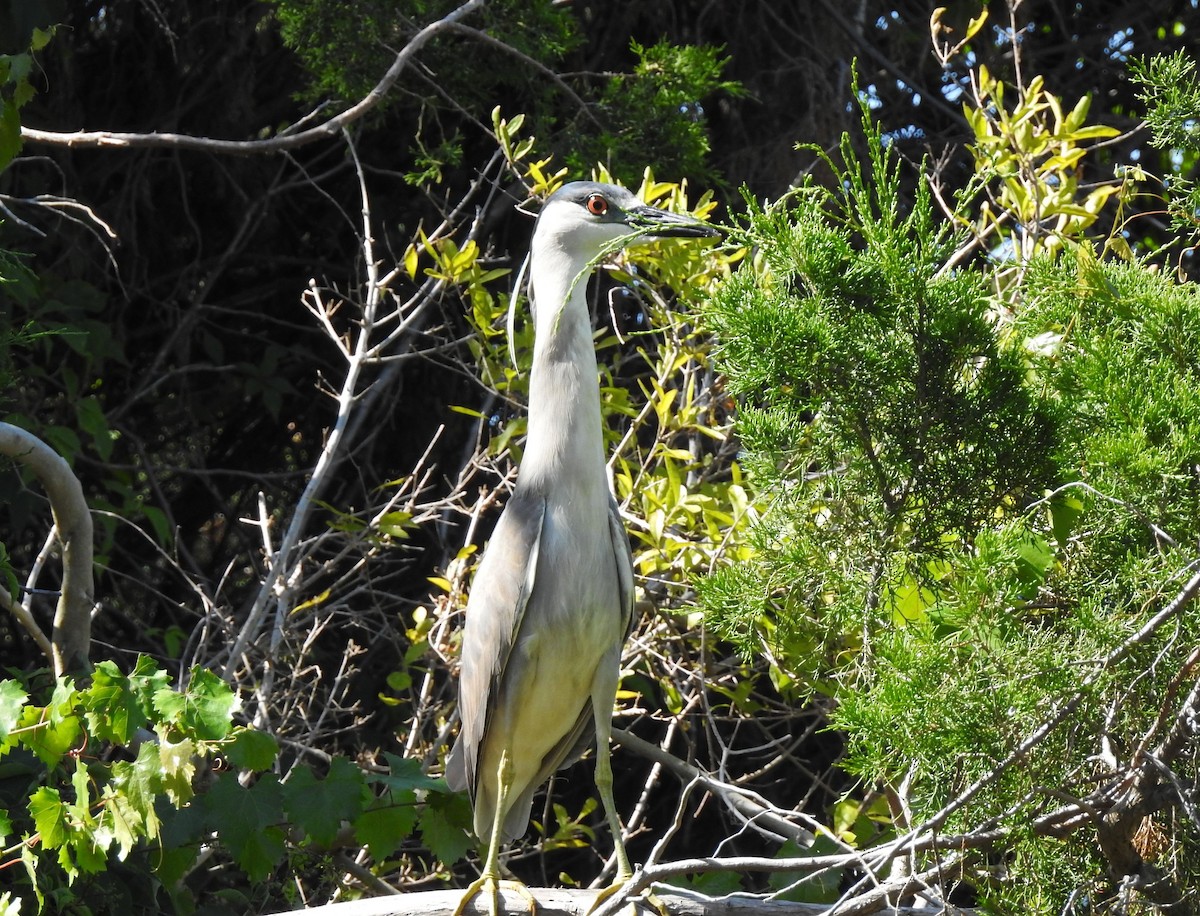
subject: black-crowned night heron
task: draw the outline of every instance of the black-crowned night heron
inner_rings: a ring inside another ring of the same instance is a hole
[[[605,460],[596,358],[585,286],[593,265],[604,252],[633,242],[668,237],[711,237],[718,233],[699,221],[646,206],[628,190],[603,183],[571,182],[549,197],[538,217],[532,238],[529,274],[536,340],[530,379],[527,439],[516,485],[481,560],[468,601],[462,646],[459,697],[461,731],[447,762],[446,778],[453,789],[469,789],[474,808],[474,830],[487,851],[481,877],[468,888],[457,912],[486,888],[493,915],[499,910],[499,851],[502,841],[525,833],[535,791],[554,771],[579,759],[595,734],[597,746],[596,780],[617,851],[617,888],[632,875],[613,798],[609,742],[622,647],[632,624],[634,597],[632,563],[627,538],[610,490]]]

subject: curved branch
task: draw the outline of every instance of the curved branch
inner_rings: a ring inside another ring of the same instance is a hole
[[[55,674],[89,671],[90,623],[94,602],[92,518],[79,481],[65,460],[40,439],[27,431],[6,423],[0,423],[0,453],[27,467],[39,480],[48,495],[59,540],[63,548],[63,568],[61,593],[55,615],[51,640]],[[21,614],[16,617],[29,629]],[[36,641],[40,629],[31,632]]]
[[[378,106],[417,52],[438,33],[451,29],[459,20],[483,6],[488,0],[469,0],[441,19],[422,28],[400,52],[382,78],[363,99],[323,123],[296,133],[259,140],[227,140],[172,133],[139,133],[96,131],[61,132],[42,130],[21,125],[21,138],[25,142],[77,148],[131,148],[164,147],[231,154],[279,153],[335,136]]]

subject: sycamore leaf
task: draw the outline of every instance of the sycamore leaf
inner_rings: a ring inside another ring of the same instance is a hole
[[[233,740],[226,751],[226,755],[231,763],[238,768],[259,772],[267,770],[274,762],[278,754],[278,743],[273,736],[265,732],[243,727],[234,728],[231,736]]]
[[[66,818],[66,808],[57,789],[42,785],[30,796],[28,808],[43,846],[48,849],[58,848],[66,842],[68,837],[68,826]]]
[[[445,864],[451,864],[462,858],[473,847],[473,841],[468,831],[472,818],[470,804],[464,794],[431,795],[420,813],[419,822],[422,839],[434,855]]]
[[[365,780],[362,771],[351,761],[343,757],[334,757],[324,779],[318,781],[310,768],[303,766],[293,767],[283,788],[283,807],[292,823],[302,828],[317,845],[330,846],[344,821],[353,821],[364,808]]]
[[[220,776],[214,786],[203,798],[206,820],[242,870],[254,881],[264,880],[282,859],[284,852],[283,833],[279,826],[283,819],[282,788],[275,774],[265,774],[249,788],[241,786],[234,774],[225,773]]]
[[[365,845],[375,862],[380,863],[396,851],[413,832],[417,819],[417,810],[413,794],[408,792],[408,799],[401,800],[393,794],[391,803],[381,800],[360,815],[354,823],[355,835],[358,843]]]
[[[80,702],[85,710],[89,733],[97,739],[123,745],[127,743],[134,732],[147,723],[148,719],[139,697],[133,688],[129,678],[120,671],[114,662],[106,660],[99,663],[93,673],[91,686],[80,694]]]
[[[194,668],[186,691],[180,693],[166,686],[157,689],[153,697],[154,708],[168,721],[188,733],[205,740],[220,740],[226,737],[231,726],[230,718],[237,705],[237,698],[228,685],[212,672],[202,668]]]
[[[10,732],[17,724],[20,719],[24,703],[28,699],[28,695],[16,681],[10,680],[0,681],[0,741],[6,740]]]

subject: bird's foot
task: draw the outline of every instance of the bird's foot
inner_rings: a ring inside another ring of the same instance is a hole
[[[618,877],[611,885],[601,890],[584,915],[589,916],[601,908],[611,898],[622,893],[632,876]],[[647,890],[642,896],[629,899],[631,916],[637,916],[644,909],[638,904],[644,904],[652,909],[660,916],[671,916],[665,905],[651,890]]]
[[[504,916],[500,904],[500,890],[502,886],[522,896],[526,902],[530,916],[537,916],[536,900],[524,884],[515,880],[501,880],[493,875],[485,874],[469,885],[460,901],[453,912],[452,916],[464,916],[467,907],[474,899],[486,890],[490,899],[489,916]]]

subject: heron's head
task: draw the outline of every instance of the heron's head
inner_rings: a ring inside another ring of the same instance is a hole
[[[620,241],[626,244],[671,237],[704,238],[720,235],[716,229],[692,218],[647,206],[627,189],[609,184],[586,181],[577,181],[566,184],[549,197],[540,212],[534,234],[536,240],[549,242],[590,260],[614,243]]]

